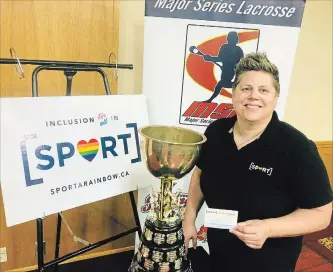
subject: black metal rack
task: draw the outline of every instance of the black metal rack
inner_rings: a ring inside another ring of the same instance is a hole
[[[133,65],[129,64],[100,63],[82,62],[55,61],[51,60],[37,60],[19,59],[16,57],[12,59],[4,58],[0,58],[0,64],[13,64],[18,66],[22,73],[23,73],[22,65],[37,65],[32,74],[32,97],[38,97],[38,83],[37,76],[40,71],[45,70],[50,70],[63,71],[67,79],[66,96],[71,96],[71,90],[73,77],[79,72],[96,72],[101,75],[104,83],[105,90],[107,95],[111,95],[108,79],[106,74],[102,68],[129,69],[133,69]],[[38,270],[40,272],[45,270],[45,268],[54,267],[54,271],[58,271],[58,264],[76,256],[126,236],[137,231],[140,237],[142,232],[134,195],[132,190],[129,194],[136,226],[133,228],[118,234],[92,244],[81,249],[60,257],[59,258],[60,238],[62,218],[58,212],[57,223],[56,243],[55,250],[55,259],[46,263],[44,261],[44,249],[43,232],[43,218],[39,218],[36,220],[37,226],[37,248]]]

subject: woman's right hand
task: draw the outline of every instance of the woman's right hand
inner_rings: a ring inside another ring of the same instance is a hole
[[[190,240],[192,240],[193,248],[196,248],[197,244],[197,230],[194,223],[186,223],[184,220],[183,227],[185,243],[185,248],[187,253],[189,245]]]

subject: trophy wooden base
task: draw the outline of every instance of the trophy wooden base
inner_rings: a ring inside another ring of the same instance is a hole
[[[132,263],[128,271],[129,272],[151,271],[154,272],[193,272],[191,264],[186,257],[184,238],[181,219],[175,222],[169,223],[156,220],[153,221],[151,218],[147,218],[142,234],[137,252],[133,258]]]

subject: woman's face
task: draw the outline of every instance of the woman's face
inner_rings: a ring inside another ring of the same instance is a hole
[[[239,83],[233,92],[233,96],[232,99],[234,108],[238,116],[244,120],[251,121],[251,122],[264,120],[270,118],[274,110],[278,100],[278,94],[275,88],[273,83],[274,79],[272,75],[268,73],[260,71],[249,71],[242,73],[239,79]]]

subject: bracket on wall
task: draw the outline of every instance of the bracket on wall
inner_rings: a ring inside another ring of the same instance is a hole
[[[45,60],[23,59],[19,59],[14,48],[10,48],[10,54],[12,58],[0,58],[0,64],[10,64],[15,65],[16,70],[20,78],[21,79],[25,77],[24,70],[22,65],[37,65],[32,74],[32,88],[33,96],[38,96],[37,74],[42,70],[63,70],[67,81],[66,96],[70,96],[73,77],[77,74],[78,71],[87,71],[91,72],[93,71],[97,72],[102,75],[106,92],[107,95],[111,94],[107,78],[107,76],[102,68],[108,68],[113,69],[114,77],[116,81],[118,80],[117,69],[126,69],[133,70],[133,64],[119,64],[114,61],[110,62],[110,56],[116,55],[112,52],[109,56],[109,63],[82,62],[65,61]]]

